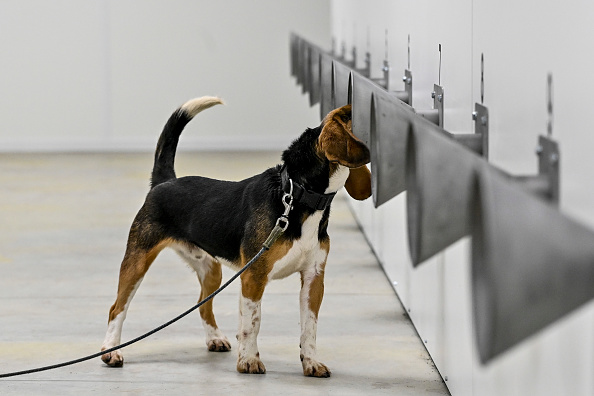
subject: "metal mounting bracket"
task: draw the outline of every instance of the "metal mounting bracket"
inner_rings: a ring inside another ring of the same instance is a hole
[[[389,80],[390,68],[388,60],[384,60],[383,63],[382,71],[383,73],[383,77],[377,78],[370,78],[371,82],[372,81],[383,88],[387,91],[389,91]],[[366,59],[366,63],[369,62],[369,68],[371,62],[370,55],[371,54],[367,53],[368,57]]]
[[[518,176],[512,177],[530,191],[537,195],[558,206],[560,198],[560,174],[559,170],[560,160],[560,155],[558,143],[548,137],[540,135],[536,152],[538,159],[538,174],[533,176]]]
[[[390,74],[391,68],[388,61],[384,59],[382,70],[383,74],[383,78],[369,78],[374,82],[382,87],[389,93],[410,106],[412,103],[412,72],[409,70],[405,70],[404,75],[402,79],[405,85],[404,90],[400,91],[391,89],[390,78]],[[367,71],[370,66],[370,55],[368,52],[366,55],[366,68],[362,70]]]
[[[351,54],[352,54],[352,60],[349,64],[353,71],[355,71],[363,76],[367,78],[369,78],[371,69],[370,68],[370,53],[366,51],[364,63],[365,61],[365,66],[362,68],[357,68],[357,50],[355,46],[353,46]]]
[[[558,144],[548,137],[543,136],[539,136],[539,146],[537,147],[537,151],[539,159],[539,174],[546,175],[548,176],[549,188],[549,195],[551,202],[558,204],[560,199],[560,175],[559,168],[560,156]]]
[[[412,72],[407,69],[404,71],[404,75],[402,79],[404,83],[404,90],[400,91],[395,91],[391,92],[399,99],[408,105],[412,105]]]
[[[351,58],[352,58],[350,62],[346,61],[344,63],[351,67],[352,70],[358,70],[356,69],[357,61],[357,50],[355,46],[353,46],[351,52]]]
[[[417,114],[427,119],[438,126],[443,128],[444,122],[444,90],[440,85],[434,84],[434,89],[431,95],[433,99],[433,109],[423,110],[415,110]]]
[[[359,71],[364,76],[369,79],[371,79],[371,56],[370,52],[367,51],[365,54],[365,60],[364,58],[365,67]]]
[[[475,112],[473,113],[473,117],[475,120],[475,135],[480,136],[481,146],[481,150],[480,154],[486,159],[488,159],[489,135],[488,136],[489,128],[489,120],[488,109],[483,105],[475,102]]]
[[[474,133],[468,134],[451,134],[452,138],[476,153],[483,156],[486,160],[488,157],[488,132],[489,126],[488,109],[484,106],[478,103],[475,103],[475,110],[472,114],[472,117],[475,123]]]

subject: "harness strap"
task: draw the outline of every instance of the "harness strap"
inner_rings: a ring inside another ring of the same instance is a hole
[[[336,193],[323,194],[317,193],[307,189],[302,185],[293,180],[292,182],[293,188],[293,197],[294,203],[302,204],[314,210],[324,210],[329,207]],[[284,192],[288,193],[290,188],[290,177],[289,177],[286,165],[283,165],[280,173],[282,182],[282,187]]]

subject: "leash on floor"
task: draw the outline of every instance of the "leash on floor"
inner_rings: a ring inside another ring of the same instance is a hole
[[[0,379],[46,371],[72,365],[96,358],[106,354],[128,346],[144,339],[176,322],[189,314],[213,298],[223,290],[252,265],[265,251],[269,250],[274,243],[284,232],[287,228],[289,223],[288,218],[288,214],[292,208],[293,198],[292,194],[293,190],[292,180],[290,192],[283,195],[282,201],[286,211],[277,219],[275,226],[257,254],[247,263],[223,285],[207,297],[192,307],[176,317],[154,329],[129,341],[114,347],[80,358],[52,365],[37,368],[14,372],[0,374]]]

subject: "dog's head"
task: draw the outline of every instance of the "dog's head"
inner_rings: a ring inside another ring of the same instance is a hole
[[[350,196],[359,200],[367,199],[371,194],[371,175],[365,164],[369,163],[370,159],[370,152],[366,145],[353,134],[351,126],[351,105],[346,105],[330,112],[324,119],[321,126],[322,128],[318,141],[318,149],[323,156],[329,161],[350,168],[350,173],[345,185],[345,187]]]

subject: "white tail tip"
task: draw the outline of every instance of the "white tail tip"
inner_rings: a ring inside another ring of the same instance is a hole
[[[210,96],[203,96],[205,97],[196,98],[188,101],[180,107],[188,114],[193,117],[202,111],[216,105],[221,104],[225,104],[221,98]]]

